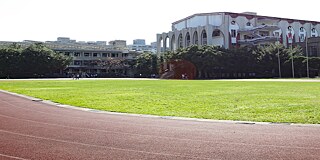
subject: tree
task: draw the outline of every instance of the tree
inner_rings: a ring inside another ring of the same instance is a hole
[[[197,78],[216,78],[223,77],[222,74],[232,75],[229,77],[237,78],[239,74],[241,78],[248,77],[279,77],[279,59],[280,61],[280,67],[284,77],[291,77],[291,63],[293,58],[294,64],[298,68],[297,72],[301,76],[303,76],[303,70],[305,67],[305,58],[300,57],[302,54],[300,47],[286,48],[281,44],[270,44],[265,46],[252,46],[229,49],[225,49],[215,46],[200,46],[196,45],[185,48],[180,48],[174,52],[166,52],[163,57],[164,61],[177,60],[186,60],[192,63],[196,66],[198,74]],[[315,69],[318,66],[314,65]]]
[[[17,76],[17,73],[21,72],[21,67],[19,67],[21,59],[22,48],[16,44],[14,44],[7,47],[3,48],[0,49],[0,77],[4,77],[8,78]]]
[[[136,70],[136,72],[140,77],[140,74],[145,77],[149,77],[150,75],[158,73],[157,59],[157,55],[149,52],[146,52],[141,54],[137,57],[135,66]]]
[[[286,66],[285,72],[287,75],[287,77],[292,77],[297,73],[295,73],[297,69],[299,70],[303,65],[303,59],[300,57],[303,55],[302,50],[300,46],[295,46],[297,47],[290,47],[285,49],[286,54],[288,58],[286,60],[284,63]],[[294,61],[297,60],[297,62]]]
[[[37,77],[42,76],[46,74],[51,74],[56,71],[64,68],[71,63],[71,58],[57,53],[50,49],[46,47],[41,43],[36,43],[31,45],[22,51],[21,58],[22,62],[21,63],[21,67],[23,67],[23,74],[28,77],[30,76],[33,77]]]
[[[1,74],[5,76],[9,76],[17,78],[28,77],[39,77],[44,76],[47,74],[51,74],[59,70],[65,69],[65,67],[71,63],[71,58],[55,52],[47,47],[40,43],[35,43],[24,49],[21,49],[21,47],[14,44],[14,45],[0,49],[0,56]]]

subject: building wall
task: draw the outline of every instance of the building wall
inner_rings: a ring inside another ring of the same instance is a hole
[[[308,38],[305,42],[299,42],[292,44],[295,46],[300,46],[305,55],[307,55],[308,52],[308,57],[320,57],[320,37],[312,37]]]
[[[276,17],[260,16],[255,13],[239,13],[220,12],[216,13],[207,13],[197,14],[187,17],[172,24],[172,31],[166,32],[168,33],[157,34],[157,47],[158,53],[170,50],[171,51],[180,48],[184,48],[194,44],[201,45],[217,45],[225,48],[238,47],[243,44],[238,43],[246,38],[247,34],[239,33],[242,30],[265,25],[278,27],[276,29],[271,30],[269,29],[263,30],[263,29],[258,32],[259,36],[264,35],[261,37],[267,37],[265,41],[263,40],[259,41],[259,44],[274,42],[278,40],[286,46],[288,46],[296,42],[303,42],[306,37],[318,37],[320,32],[320,22],[300,20],[280,18]],[[215,34],[219,32],[221,34]]]

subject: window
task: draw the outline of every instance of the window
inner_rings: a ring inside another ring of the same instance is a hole
[[[113,53],[112,52],[111,57],[117,57],[120,56],[116,53]]]
[[[252,23],[248,22],[247,21],[246,26],[251,26],[251,24]]]
[[[74,57],[80,57],[80,53],[79,52],[75,52],[74,55]]]
[[[103,52],[102,57],[109,57],[109,53],[104,53]]]
[[[312,28],[312,33],[315,33],[315,28]]]
[[[84,53],[85,58],[86,57],[90,57],[90,53]]]
[[[214,31],[212,36],[215,37],[219,37],[220,35],[220,31],[218,30],[216,30]]]
[[[304,28],[302,26],[300,29],[300,32],[304,32]]]
[[[90,61],[83,61],[83,65],[89,65],[90,63]]]
[[[304,34],[300,34],[300,38],[301,42],[304,42],[305,38],[305,35]]]
[[[274,35],[274,36],[279,37],[280,37],[280,33],[279,32],[275,32]]]
[[[93,53],[93,57],[97,57],[98,55],[98,53]]]
[[[253,37],[249,35],[244,35],[244,39],[253,39]]]
[[[236,30],[231,30],[231,37],[235,38],[236,36]]]
[[[80,61],[74,61],[74,65],[81,65],[82,62]]]
[[[259,31],[259,34],[262,36],[269,36],[269,31]]]
[[[287,36],[288,38],[288,42],[291,43],[292,43],[293,39],[293,33],[294,35],[292,26],[288,26]]]

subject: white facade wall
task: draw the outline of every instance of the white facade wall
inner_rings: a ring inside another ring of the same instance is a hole
[[[202,26],[206,26],[207,24],[207,16],[197,16],[193,17],[187,20],[187,28]]]
[[[179,23],[174,25],[174,30],[181,30],[185,28],[186,28],[186,23],[187,22],[183,21]]]
[[[279,33],[279,38],[276,38],[286,46],[287,46],[295,42],[302,42],[306,39],[304,38],[313,36],[318,37],[320,33],[320,22],[305,21],[272,17],[258,16],[259,15],[237,13],[220,12],[216,13],[212,13],[196,14],[174,23],[172,26],[172,32],[160,34],[157,35],[158,51],[160,51],[162,46],[166,46],[165,50],[175,50],[181,47],[187,47],[194,44],[201,45],[215,45],[227,48],[230,48],[230,45],[234,45],[239,46],[238,41],[245,39],[245,34],[240,34],[238,30],[251,28],[264,25],[274,25],[279,27],[279,29],[274,31],[264,30],[259,31],[258,33],[268,33],[267,35],[272,37]],[[203,33],[206,33],[207,37],[203,38]],[[168,37],[169,44],[164,41]],[[220,32],[220,34],[215,35],[212,33],[217,33],[216,31]],[[291,26],[292,31],[290,32],[288,27]],[[289,39],[291,34],[293,39]],[[188,34],[191,38],[186,38]],[[314,33],[311,29],[315,29]],[[234,21],[234,24],[230,24]],[[265,43],[269,43],[267,40]]]
[[[209,20],[208,24],[214,26],[221,26],[223,22],[223,15],[221,14],[217,14],[219,15],[214,15],[208,16],[208,20]]]

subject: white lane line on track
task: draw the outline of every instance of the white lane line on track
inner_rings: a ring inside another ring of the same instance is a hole
[[[197,159],[212,159],[210,158],[203,158],[190,156],[178,155],[164,153],[160,153],[144,151],[130,149],[126,149],[120,148],[110,147],[98,145],[84,143],[69,141],[56,139],[43,137],[30,135],[13,132],[0,129],[0,132],[14,135],[19,136],[31,138],[35,139],[39,139],[49,141],[55,141],[55,142],[71,144],[80,145],[88,147],[104,148],[105,149],[118,150],[122,151],[135,152],[147,154],[160,155],[164,156],[179,157]]]
[[[310,149],[315,150],[320,150],[320,148],[316,147],[301,147],[297,146],[293,147],[291,146],[275,145],[253,144],[241,142],[227,142],[219,141],[221,142],[206,140],[202,140],[183,138],[179,138],[162,136],[158,136],[143,134],[138,134],[122,132],[110,131],[95,129],[86,128],[78,127],[72,127],[63,125],[46,123],[30,120],[22,119],[14,117],[4,115],[0,114],[0,117],[4,117],[18,120],[23,121],[41,124],[60,127],[71,129],[86,130],[100,132],[107,133],[118,134],[134,136],[149,137],[159,139],[179,140],[182,141],[192,141],[196,142],[220,144],[231,145],[242,145],[246,146],[265,147],[279,148],[292,149],[302,149],[306,150]]]
[[[29,160],[27,159],[26,159],[19,157],[12,156],[3,154],[0,153],[0,158],[1,156],[4,157],[13,159],[22,160]]]

